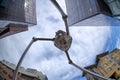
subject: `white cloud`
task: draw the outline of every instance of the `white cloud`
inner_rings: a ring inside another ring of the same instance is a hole
[[[116,48],[119,48],[120,49],[120,33],[119,36],[118,34],[119,38],[117,39]]]
[[[85,56],[86,55],[92,57],[96,55],[94,54],[100,54],[98,53],[102,52],[102,50],[104,46],[105,42],[106,43],[108,36],[109,38],[110,32],[110,27],[79,27],[79,28],[77,27],[73,29],[71,27],[71,31],[73,36],[73,42],[74,40],[73,48],[71,49],[75,48],[75,47],[77,44],[76,51],[73,51],[77,53],[78,51],[80,55],[81,53],[81,58],[83,58],[82,54],[83,55]],[[79,52],[80,51],[82,52]]]

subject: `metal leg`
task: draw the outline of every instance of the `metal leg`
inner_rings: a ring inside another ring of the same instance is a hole
[[[67,35],[70,35],[69,30],[67,18],[67,16],[64,16],[62,17],[65,24]]]
[[[98,74],[92,72],[86,69],[79,66],[73,62],[70,58],[68,51],[65,51],[67,58],[69,62],[69,64],[70,64],[84,72],[92,75],[102,79],[105,80],[109,80],[109,79],[102,76]]]
[[[29,44],[24,51],[17,65],[13,75],[13,80],[17,80],[17,77],[19,69],[24,58],[27,52],[30,48],[32,44],[36,41],[40,40],[49,41],[53,41],[55,39],[45,38],[34,38],[33,36],[33,38]]]
[[[59,11],[60,12],[62,16],[66,16],[66,15],[60,6],[57,2],[56,0],[51,0],[51,1]]]
[[[68,51],[65,51],[68,61],[69,64],[73,63],[71,59],[70,58]]]
[[[50,41],[54,41],[54,38],[35,38],[35,40],[39,40]]]
[[[69,30],[67,19],[67,16],[64,12],[60,6],[57,2],[56,0],[51,0],[51,1],[56,7],[58,9],[62,16],[62,18],[65,24],[67,34],[70,35]]]
[[[88,74],[90,74],[97,77],[102,79],[105,80],[109,80],[109,79],[102,76],[98,74],[92,72],[86,69],[81,67],[74,63],[72,63],[70,64],[77,68]]]

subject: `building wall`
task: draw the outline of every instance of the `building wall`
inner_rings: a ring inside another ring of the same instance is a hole
[[[13,80],[13,72],[15,71],[2,63],[0,62],[0,78],[3,78],[3,80]],[[45,77],[41,75],[41,76],[38,75],[38,77],[33,77],[33,76],[26,75],[20,72],[18,74],[17,80],[48,80],[48,79],[41,79],[42,77]],[[13,65],[13,64],[12,64]],[[41,78],[40,78],[41,77]]]
[[[16,33],[28,30],[28,26],[32,26],[36,24],[37,24],[36,15],[36,0],[0,0],[0,39],[10,35],[16,34]],[[13,27],[9,27],[7,26],[11,24],[15,24],[13,25],[17,24],[16,25],[13,29]],[[6,25],[7,27],[7,33],[6,31]],[[5,34],[1,34],[4,33],[5,30],[6,33]],[[26,26],[26,27],[24,26],[25,24]]]
[[[71,25],[76,26],[110,26],[112,24],[114,26],[120,26],[119,23],[120,25],[120,20],[119,22],[116,18],[115,21],[113,17],[111,17],[112,13],[110,8],[109,7],[105,2],[104,0],[65,0],[66,4],[67,11],[68,17],[68,22],[69,26],[73,26]],[[117,23],[118,24],[113,24],[110,22],[114,22],[113,21]],[[117,0],[112,0],[115,1]],[[113,8],[115,7],[114,5]]]
[[[3,78],[3,80],[12,80],[13,76],[12,78],[13,74],[13,70],[12,70],[1,63],[0,64],[0,74]],[[18,74],[18,79],[20,77]],[[17,80],[22,80],[20,79],[19,79]]]
[[[89,17],[97,14],[98,12],[98,7],[96,5],[96,0],[65,0],[66,2],[67,11],[68,17],[68,21],[70,25],[76,23],[81,20],[85,19]]]
[[[120,49],[116,49],[114,50],[108,54],[105,54],[104,57],[102,53],[101,55],[103,56],[99,57],[99,61],[96,61],[99,63],[95,63],[98,65],[94,66],[90,66],[86,67],[85,68],[93,72],[108,78],[113,78],[117,79],[120,78],[120,59],[119,61],[120,57]],[[86,74],[84,75],[88,78],[90,78],[90,80],[96,80],[95,77],[89,74]],[[100,78],[97,80],[102,80]]]
[[[101,58],[98,64],[98,66],[97,66],[101,73],[104,74],[105,77],[111,77],[111,76],[116,78],[116,79],[120,77],[120,72],[119,67],[120,69],[120,63],[119,65],[120,61],[120,49],[116,49],[114,50],[107,55]]]
[[[40,80],[33,77],[27,76],[22,74],[21,76],[21,80]]]
[[[107,56],[101,58],[98,64],[98,66],[97,66],[101,73],[106,77],[111,77],[117,70],[118,72],[118,69],[119,65],[110,59],[110,58],[107,54]]]
[[[25,14],[25,22],[34,24],[38,23],[36,21],[36,0],[25,0],[24,6]],[[20,0],[20,1],[21,1],[22,0]]]
[[[27,25],[17,24],[11,24],[7,25],[5,28],[1,28],[0,31],[0,39],[1,39],[8,36],[21,32],[26,31],[28,30],[28,26]]]
[[[114,50],[110,53],[110,58],[114,61],[118,63],[120,66],[120,50],[118,49]]]
[[[11,21],[19,22],[32,24],[36,24],[36,1],[34,0],[6,0],[6,2],[8,2],[7,6],[4,8],[0,8],[0,20]]]
[[[110,54],[110,56],[111,60],[112,60],[119,65],[118,66],[116,73],[115,71],[115,76],[118,77],[120,77],[120,49],[117,49],[113,50]]]
[[[90,74],[87,74],[86,77],[88,80],[97,80],[95,79],[99,80],[103,80],[102,79],[94,76]],[[102,75],[99,70],[98,68],[94,67],[90,68],[92,69],[87,69],[94,73]]]

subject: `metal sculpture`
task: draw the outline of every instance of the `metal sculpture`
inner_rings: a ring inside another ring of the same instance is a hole
[[[30,48],[33,43],[37,41],[42,41],[40,40],[45,41],[53,41],[55,46],[61,50],[64,51],[67,57],[68,61],[68,63],[79,69],[84,72],[88,74],[90,74],[96,77],[100,78],[104,80],[108,80],[108,78],[106,78],[98,74],[96,74],[88,70],[86,70],[86,69],[81,67],[73,62],[70,57],[68,51],[71,45],[72,41],[72,37],[70,36],[69,29],[67,21],[67,16],[59,5],[56,0],[51,0],[51,1],[56,7],[58,9],[62,16],[62,18],[65,24],[66,32],[61,30],[57,31],[55,37],[56,38],[37,38],[33,37],[31,41],[28,46],[27,46],[20,59],[14,72],[13,79],[13,80],[17,80],[17,77],[20,66],[27,52]]]

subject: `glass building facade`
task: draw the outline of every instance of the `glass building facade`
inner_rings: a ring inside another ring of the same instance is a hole
[[[13,23],[26,24],[31,26],[36,24],[37,23],[36,18],[36,0],[0,0],[0,26],[3,27],[8,24],[11,23]]]
[[[120,0],[104,0],[109,7],[113,15],[117,16],[118,14],[120,17]]]
[[[67,11],[68,17],[68,22],[69,26],[73,26],[71,25],[78,26],[112,26],[110,25],[115,26],[120,26],[120,21],[118,19],[114,18],[113,19],[114,14],[118,13],[117,14],[119,17],[120,15],[120,10],[119,6],[120,7],[119,3],[120,1],[118,0],[65,0],[66,4]],[[114,20],[114,24],[110,22],[113,22]],[[109,2],[112,1],[114,2]]]

